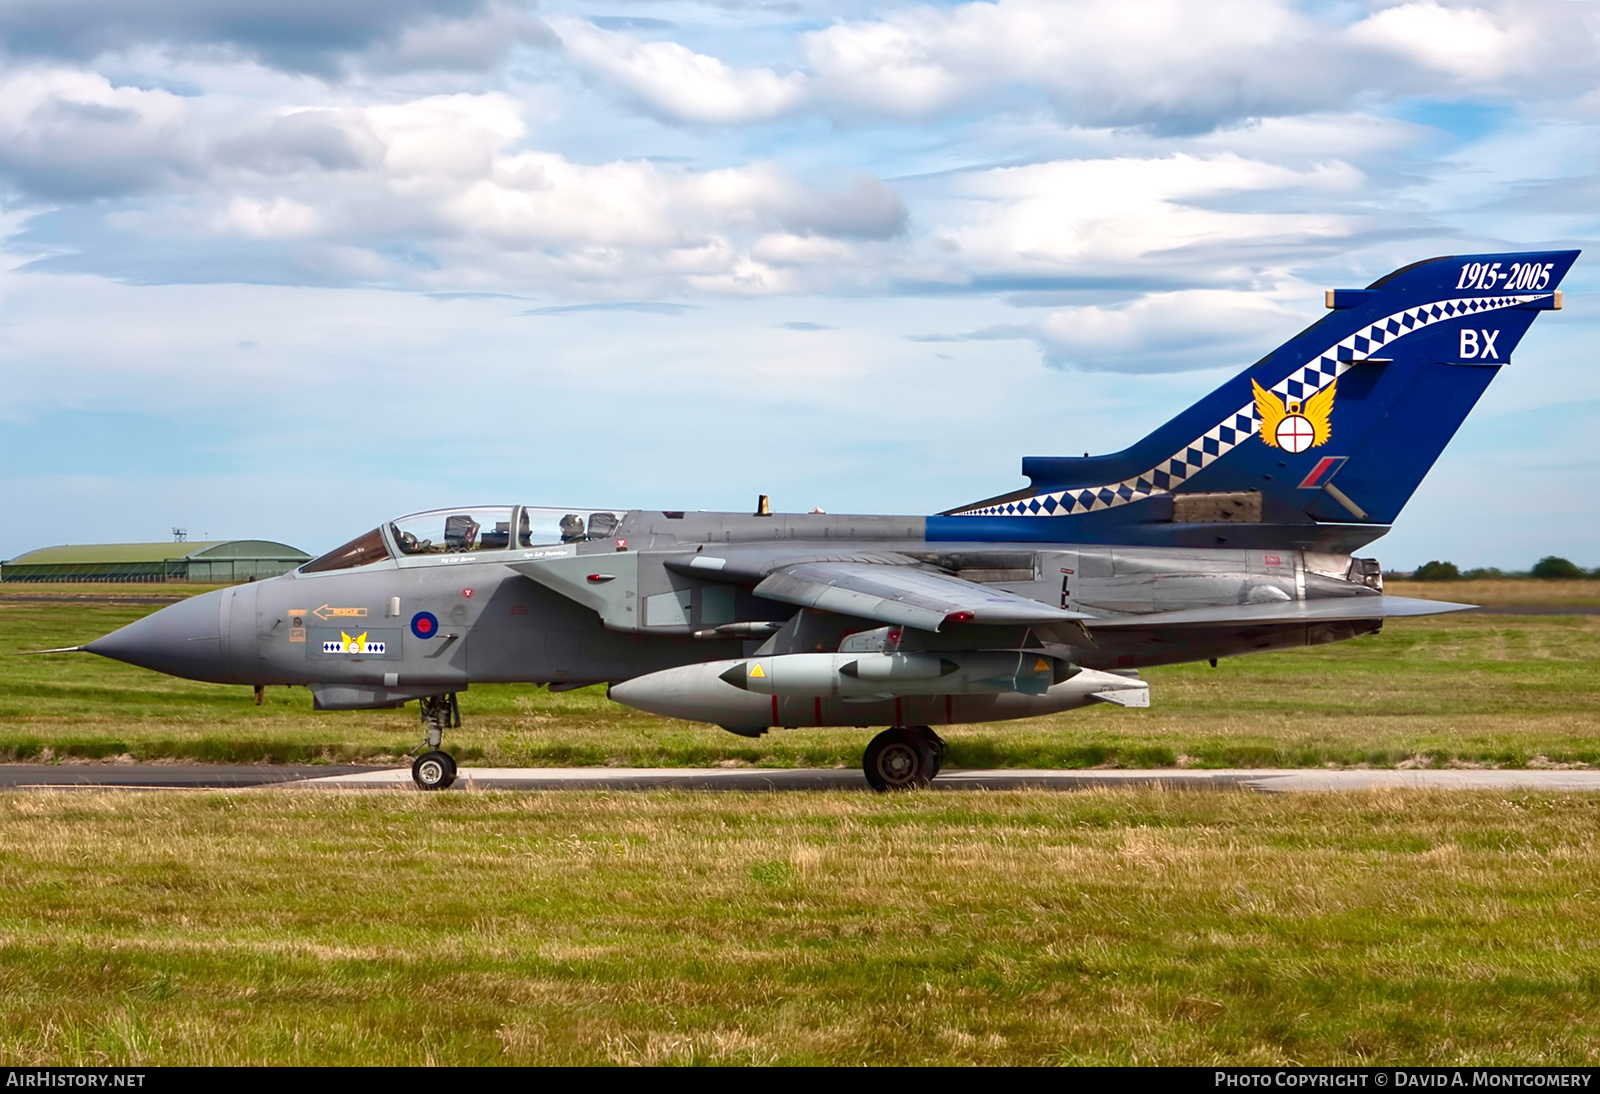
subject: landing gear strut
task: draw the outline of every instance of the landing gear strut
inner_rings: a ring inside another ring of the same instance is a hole
[[[422,790],[443,790],[452,784],[456,775],[456,763],[450,755],[440,749],[443,729],[460,727],[461,719],[456,693],[421,698],[419,706],[426,734],[424,746],[427,750],[414,761],[412,771],[414,781]]]
[[[875,737],[866,748],[863,765],[867,780],[874,789],[880,791],[926,787],[941,769],[947,746],[928,726],[900,726],[889,728]]]

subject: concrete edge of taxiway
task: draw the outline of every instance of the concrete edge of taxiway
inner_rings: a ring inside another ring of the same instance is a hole
[[[954,770],[942,772],[930,788],[944,791],[1028,789],[1079,790],[1100,787],[1161,787],[1175,789],[1249,789],[1261,792],[1346,791],[1374,789],[1600,791],[1600,770],[1449,769],[1445,770],[1297,770],[1293,769],[1047,770],[1040,769]],[[550,769],[461,768],[455,786],[467,790],[503,790],[602,789],[785,790],[868,789],[862,772],[849,769],[626,769],[584,768]],[[335,789],[377,789],[411,787],[409,770],[388,770],[326,777],[293,784],[297,787]]]
[[[1270,793],[1305,791],[1320,792],[1382,789],[1600,792],[1600,769],[1459,769],[1425,770],[1363,769],[1119,769],[1063,770],[1017,769],[974,770],[946,769],[931,786],[937,791],[1047,789],[1066,791],[1105,787],[1153,787],[1204,790],[1246,789]],[[58,765],[0,765],[0,789],[223,789],[412,790],[410,769],[314,765],[62,764]],[[452,790],[637,790],[772,791],[867,790],[866,780],[858,769],[704,768],[491,768],[463,767]]]

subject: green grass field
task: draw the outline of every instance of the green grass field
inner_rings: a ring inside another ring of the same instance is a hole
[[[333,792],[277,788],[246,791],[0,793],[0,1057],[12,1065],[637,1063],[1590,1064],[1600,1055],[1600,795],[1389,792],[1268,796],[1240,792],[1131,790],[989,793]],[[1097,709],[1029,722],[952,729],[953,764],[986,765],[1600,763],[1600,617],[1478,615],[1404,621],[1345,645],[1153,671],[1151,711]],[[304,690],[275,689],[258,709],[246,689],[191,684],[90,657],[14,658],[8,651],[79,643],[137,617],[150,607],[16,599],[0,594],[0,755],[14,759],[128,756],[146,759],[379,759],[409,750],[418,732],[408,711],[314,715]],[[492,686],[463,695],[468,727],[450,737],[457,755],[488,763],[856,764],[865,731],[777,731],[758,741],[626,711],[599,695]]]
[[[1096,708],[1030,721],[950,728],[952,766],[1091,766],[1521,765],[1600,764],[1600,616],[1455,615],[1389,622],[1382,634],[1332,646],[1225,660],[1214,670],[1202,664],[1149,670],[1154,705],[1147,711]],[[191,683],[85,655],[22,658],[9,652],[81,643],[154,610],[150,606],[17,600],[14,593],[43,595],[39,586],[12,586],[0,596],[0,759],[132,758],[231,761],[391,761],[412,749],[421,738],[414,711],[314,713],[306,689],[270,689],[264,707],[254,707],[248,689]],[[869,731],[782,729],[752,741],[706,726],[655,718],[610,703],[598,689],[556,695],[532,687],[486,686],[462,694],[466,727],[447,736],[448,747],[466,763],[502,765],[856,765]],[[1457,583],[1396,591],[1498,603],[1582,601],[1592,583],[1522,582]],[[175,587],[122,586],[88,589],[103,595],[168,595]],[[79,596],[83,587],[52,587]]]
[[[1267,797],[1242,793],[1122,791],[873,795],[866,793],[328,793],[280,790],[173,793],[45,792],[0,794],[0,1057],[10,1064],[784,1063],[1593,1064],[1600,1045],[1600,797],[1398,793]]]

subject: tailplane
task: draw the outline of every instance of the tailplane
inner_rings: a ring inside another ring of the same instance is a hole
[[[1119,453],[1096,457],[1029,457],[1022,470],[1033,482],[1024,489],[954,509],[929,520],[929,538],[1292,548],[1349,551],[1384,534],[1540,311],[1561,308],[1560,282],[1580,252],[1554,251],[1435,258],[1404,267],[1360,290],[1328,290],[1326,316],[1134,445]]]

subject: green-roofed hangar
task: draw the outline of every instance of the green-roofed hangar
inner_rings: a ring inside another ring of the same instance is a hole
[[[310,560],[311,556],[284,543],[258,540],[213,541],[53,546],[32,551],[0,564],[0,582],[146,582],[229,583],[270,577],[290,571]]]

